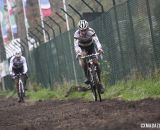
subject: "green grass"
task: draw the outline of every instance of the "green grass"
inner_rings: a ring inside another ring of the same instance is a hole
[[[65,82],[64,83],[63,85],[57,85],[53,87],[53,89],[43,87],[43,86],[36,85],[34,84],[32,89],[31,90],[29,89],[30,91],[27,92],[27,97],[28,97],[33,100],[40,100],[55,99],[65,99],[65,94],[69,88],[69,86],[71,86],[73,85]]]
[[[124,82],[120,82],[116,84],[113,86],[109,86],[106,93],[103,95],[107,98],[118,98],[128,100],[137,100],[146,98],[151,97],[160,97],[160,81],[155,79],[145,79],[147,80],[143,80],[127,81],[126,83]]]
[[[39,99],[44,100],[54,98],[56,98],[55,93],[54,91],[50,91],[49,89],[43,89],[45,88],[41,89],[37,91],[31,91],[27,92],[27,97],[28,97],[33,100],[41,100]]]
[[[0,91],[0,96],[9,97],[15,97],[16,96],[16,92],[15,91],[11,91],[7,90],[8,91]]]
[[[126,82],[123,81],[119,82],[112,86],[106,86],[106,90],[102,97],[104,99],[114,99],[114,98],[126,100],[138,100],[151,97],[153,98],[160,97],[160,77],[156,76],[154,77],[143,80],[130,80]],[[36,85],[32,85],[35,86],[27,92],[27,97],[32,100],[38,100],[57,99],[62,100],[76,98],[82,98],[85,100],[93,100],[92,96],[91,91],[83,92],[79,92],[73,84],[70,84],[65,82],[63,85],[56,85],[54,88],[54,89],[45,88],[41,86]],[[12,96],[16,96],[16,93],[12,91],[6,91],[4,92],[0,92],[0,96],[5,96],[9,97]],[[70,89],[70,92],[68,96],[66,98],[66,94],[69,89]]]

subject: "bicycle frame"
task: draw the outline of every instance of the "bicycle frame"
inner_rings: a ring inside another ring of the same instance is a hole
[[[89,75],[90,81],[90,85],[92,90],[93,96],[94,94],[95,101],[97,101],[97,97],[99,97],[100,102],[101,101],[101,97],[99,84],[99,80],[97,72],[97,67],[94,62],[94,60],[96,57],[97,56],[101,54],[98,53],[94,53],[96,54],[93,54],[81,57],[82,59],[86,60],[87,64],[87,67]]]
[[[17,74],[16,76],[18,80],[18,84],[17,88],[18,86],[17,91],[19,99],[19,102],[24,102],[24,98],[25,92],[24,86],[21,76],[23,75],[21,74]]]

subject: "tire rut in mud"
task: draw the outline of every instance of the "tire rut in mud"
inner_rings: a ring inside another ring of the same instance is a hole
[[[115,99],[111,100],[105,100],[101,102],[86,101],[78,99],[70,100],[52,100],[36,102],[27,101],[24,103],[17,103],[16,99],[10,98],[0,98],[0,130],[14,130],[12,129],[19,130],[123,130],[143,130],[140,126],[141,123],[160,123],[160,99],[152,99],[150,98],[139,101],[129,102]]]

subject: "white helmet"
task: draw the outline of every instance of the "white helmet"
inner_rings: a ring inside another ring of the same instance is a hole
[[[15,56],[17,57],[21,57],[22,56],[22,52],[23,51],[20,50],[16,51]]]
[[[85,20],[80,20],[78,24],[79,31],[80,30],[84,30],[88,28],[88,22]]]

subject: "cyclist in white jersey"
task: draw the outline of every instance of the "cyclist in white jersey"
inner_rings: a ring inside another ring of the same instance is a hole
[[[10,59],[9,70],[11,77],[12,75],[13,80],[17,74],[22,74],[24,79],[24,84],[25,90],[27,90],[26,85],[27,77],[28,79],[27,73],[28,69],[25,57],[21,55],[23,54],[22,53],[21,50],[18,50],[14,56]],[[17,82],[16,83],[17,85]]]
[[[95,29],[93,29],[88,26],[88,22],[85,20],[80,20],[78,24],[78,29],[74,34],[74,47],[76,55],[76,57],[85,56],[83,55],[88,55],[96,53],[98,51],[99,53],[103,53],[103,51],[101,43],[100,43],[98,38],[94,30]],[[82,68],[83,68],[85,75],[86,78],[85,83],[88,84],[90,83],[89,78],[87,72],[87,67],[85,61],[80,58],[79,59],[79,63]],[[98,76],[100,80],[100,83],[101,81],[100,72],[101,74],[100,67],[97,59],[96,62],[95,60],[98,70]],[[104,92],[104,88],[103,87],[101,83],[102,93]]]

